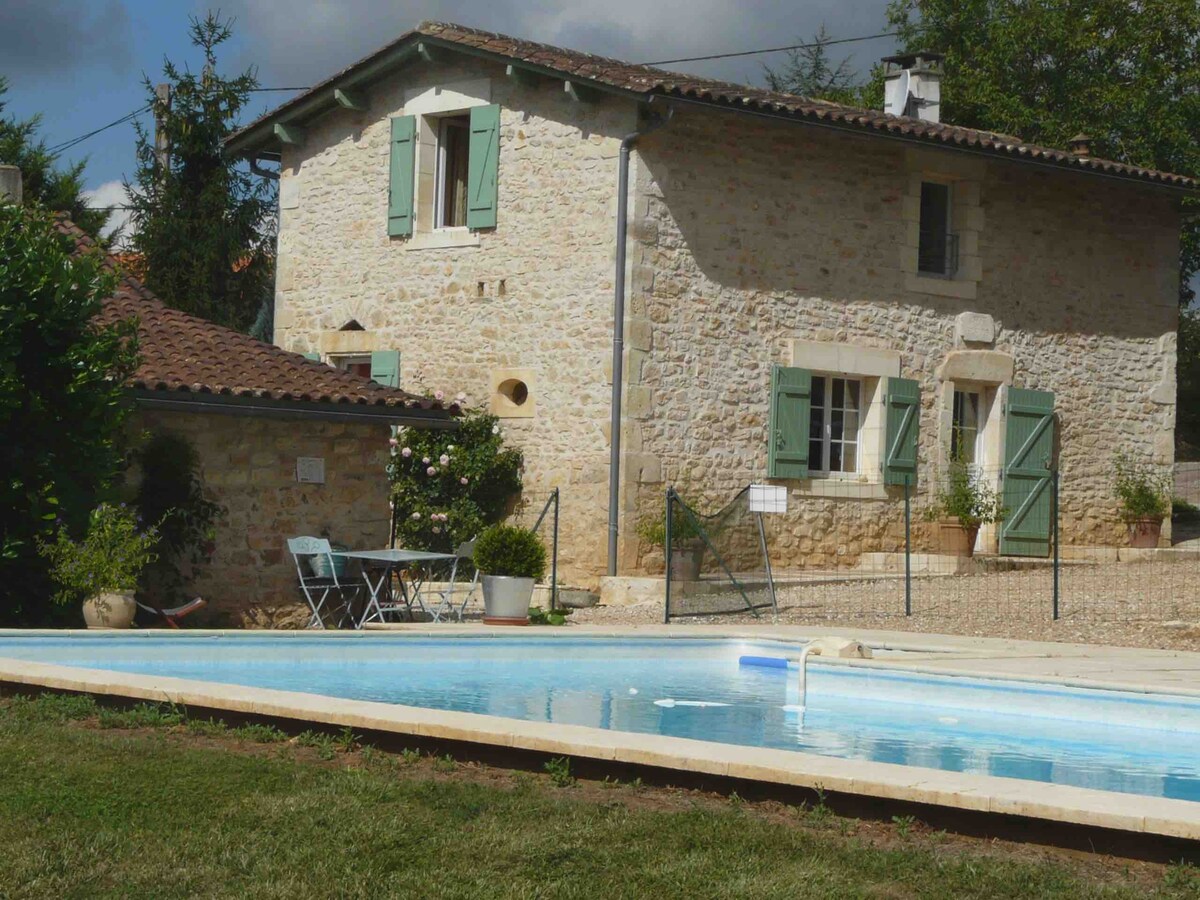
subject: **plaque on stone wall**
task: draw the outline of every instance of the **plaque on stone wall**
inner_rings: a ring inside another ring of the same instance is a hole
[[[313,457],[299,457],[296,461],[296,480],[300,483],[325,484],[325,458]]]

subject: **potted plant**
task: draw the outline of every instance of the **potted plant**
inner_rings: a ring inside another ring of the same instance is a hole
[[[1114,459],[1114,492],[1119,501],[1121,518],[1126,522],[1129,530],[1131,548],[1154,548],[1158,546],[1163,519],[1171,512],[1171,479],[1166,474],[1159,474],[1151,467],[1133,460],[1123,453],[1117,453]]]
[[[979,478],[966,463],[956,460],[950,464],[946,481],[938,490],[934,502],[926,512],[927,520],[949,519],[949,523],[943,523],[943,530],[952,529],[957,533],[952,545],[957,554],[972,557],[980,528],[985,524],[1001,522],[1007,513],[997,492]]]
[[[672,515],[671,554],[671,579],[677,582],[693,582],[699,580],[705,542],[701,539],[699,529],[691,515],[678,509]],[[636,531],[642,540],[663,550],[664,557],[668,556],[666,542],[665,509],[656,516],[639,520]]]
[[[102,504],[91,512],[86,533],[82,541],[72,541],[64,529],[60,529],[54,542],[40,542],[40,551],[49,561],[51,575],[61,589],[53,599],[64,604],[82,598],[84,620],[89,628],[128,628],[132,623],[136,609],[134,593],[141,571],[158,558],[155,548],[159,540],[158,525],[139,531],[134,511],[122,506]]]
[[[535,532],[517,526],[497,524],[484,529],[475,541],[473,561],[483,575],[482,580],[485,610],[484,622],[490,624],[528,625],[534,584],[543,577],[546,565],[546,550]]]

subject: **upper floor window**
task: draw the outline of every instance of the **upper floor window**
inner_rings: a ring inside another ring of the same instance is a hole
[[[437,122],[436,206],[435,215],[435,228],[458,228],[467,226],[467,196],[470,138],[470,119],[468,115],[442,117]]]
[[[952,233],[951,210],[953,189],[950,184],[923,180],[921,184],[918,258],[918,273],[948,276],[954,275],[958,267],[958,255],[957,236]]]
[[[371,357],[369,353],[359,355],[330,355],[329,363],[337,368],[365,379],[371,379]]]

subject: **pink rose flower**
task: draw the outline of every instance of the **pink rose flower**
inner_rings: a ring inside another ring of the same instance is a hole
[[[401,451],[402,457],[409,458],[412,454],[412,450],[408,447],[404,447]]]
[[[440,390],[436,390],[434,394],[435,399],[439,401],[443,400],[445,394]]]
[[[437,468],[433,466],[429,466],[426,471],[428,476],[433,476],[437,474]]]
[[[460,403],[464,403],[467,399],[465,393],[460,393],[456,395],[456,401]]]
[[[434,534],[439,534],[441,530],[439,527],[435,526],[431,529]]]
[[[433,521],[438,521],[439,519],[439,514],[435,513],[431,513],[429,518]]]
[[[468,484],[469,480],[466,476],[460,478],[460,483],[464,486]]]
[[[450,461],[449,455],[443,454],[439,459],[439,463],[443,466],[448,465]]]
[[[411,516],[412,520],[418,520],[422,517],[421,516],[419,512],[413,512]]]
[[[429,457],[424,457],[422,460],[423,464],[428,465],[429,465],[431,461]]]
[[[394,447],[398,446],[398,441],[396,438],[393,438],[389,439],[389,446]]]

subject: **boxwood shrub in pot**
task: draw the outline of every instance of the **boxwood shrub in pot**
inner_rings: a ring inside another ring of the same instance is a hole
[[[546,550],[535,532],[517,526],[497,524],[484,529],[476,539],[474,551],[474,563],[483,575],[482,581],[485,607],[485,622],[493,624],[528,624],[528,614],[535,583],[544,576],[546,565]]]
[[[1171,497],[1172,480],[1167,474],[1158,472],[1150,465],[1135,460],[1122,452],[1115,454],[1113,467],[1114,491],[1119,503],[1121,517],[1129,528],[1130,546],[1137,548],[1154,548],[1158,546],[1163,520],[1172,512]]]

